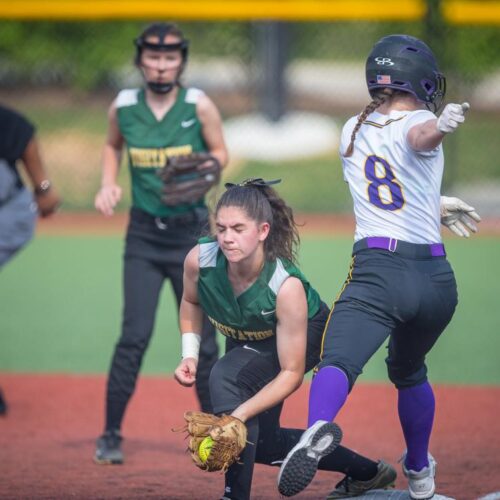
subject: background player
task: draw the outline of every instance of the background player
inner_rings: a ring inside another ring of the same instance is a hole
[[[178,303],[181,299],[183,264],[186,255],[196,242],[200,231],[208,223],[208,213],[203,197],[192,202],[169,206],[162,202],[163,183],[156,173],[163,167],[168,156],[208,151],[224,166],[227,162],[227,153],[223,137],[221,117],[213,102],[200,90],[183,87],[179,80],[187,63],[188,41],[174,24],[158,23],[151,25],[135,40],[136,50],[135,62],[145,80],[145,88],[122,90],[110,107],[108,136],[103,153],[102,185],[95,199],[95,207],[105,215],[111,215],[122,194],[117,180],[123,145],[127,146],[132,188],[132,205],[127,233],[124,261],[124,310],[121,336],[115,348],[107,383],[105,432],[98,440],[94,460],[100,464],[118,464],[123,462],[120,431],[127,404],[134,390],[142,359],[151,337],[160,291],[165,279],[169,278]],[[213,327],[205,320],[202,335],[197,393],[203,410],[211,411],[207,377],[218,355]]]
[[[18,112],[0,105],[0,268],[10,260],[33,236],[36,222],[37,212],[42,218],[54,213],[60,204],[60,199],[49,178],[43,163],[35,133],[35,127],[29,120]],[[22,165],[32,186],[32,192],[24,186],[18,167],[19,160]]]
[[[447,104],[438,120],[428,108],[437,111],[445,94],[445,80],[429,47],[415,37],[391,34],[376,43],[367,59],[366,78],[372,101],[359,116],[352,117],[343,128],[340,148],[345,179],[353,197],[356,220],[355,242],[349,275],[335,303],[325,331],[320,367],[311,385],[309,405],[309,427],[320,421],[333,421],[345,402],[348,394],[367,361],[389,336],[387,364],[389,377],[398,390],[398,412],[407,448],[403,460],[403,473],[408,477],[410,497],[416,499],[431,498],[435,490],[435,462],[428,450],[435,408],[433,391],[428,381],[425,357],[452,318],[457,302],[457,293],[454,275],[446,256],[440,233],[440,189],[444,165],[441,143],[446,134],[451,133],[463,122],[467,104]],[[308,444],[303,441],[287,458],[282,467],[280,478],[294,482],[288,471],[300,467],[301,457]],[[279,487],[285,495],[290,486],[280,481]],[[475,212],[469,211],[473,219],[480,219]]]
[[[49,178],[43,163],[35,133],[35,127],[28,119],[16,111],[0,105],[0,269],[32,239],[34,233],[37,216],[46,217],[54,213],[60,204],[60,199]],[[34,190],[31,191],[24,186],[18,167],[20,161]],[[8,407],[0,389],[0,415],[6,415]]]

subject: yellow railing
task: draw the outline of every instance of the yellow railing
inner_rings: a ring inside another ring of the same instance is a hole
[[[471,24],[469,25],[481,24],[500,25],[500,1],[476,1],[454,0],[443,1],[442,8],[444,18],[451,24]]]
[[[65,20],[148,19],[199,20],[232,20],[237,21],[260,20],[307,21],[345,21],[349,20],[386,21],[398,20],[409,21],[422,19],[426,13],[426,0],[141,0],[13,0],[0,0],[0,19]],[[444,18],[450,24],[500,24],[500,0],[443,0],[441,6]]]
[[[98,19],[163,18],[186,20],[240,20],[263,19],[290,20],[406,20],[419,19],[425,12],[425,2],[421,0],[268,0],[105,0],[44,0],[22,0],[10,1],[0,0],[0,16],[6,18],[59,19]]]

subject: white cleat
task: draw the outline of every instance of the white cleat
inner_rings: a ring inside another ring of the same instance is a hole
[[[319,420],[303,433],[297,445],[289,452],[282,465],[278,477],[278,489],[281,495],[289,497],[297,494],[307,487],[314,477],[317,470],[319,461],[325,456],[331,453],[338,445],[342,438],[342,430],[335,424],[327,421]]]
[[[434,496],[435,490],[435,481],[436,467],[437,463],[429,452],[428,457],[429,465],[421,470],[419,471],[415,471],[407,469],[405,464],[406,452],[402,459],[402,467],[404,475],[408,478],[409,497],[414,500],[425,500],[430,499]]]

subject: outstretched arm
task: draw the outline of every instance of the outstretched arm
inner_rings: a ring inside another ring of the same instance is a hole
[[[429,120],[423,123],[416,125],[409,130],[407,137],[408,144],[415,151],[431,151],[440,145],[446,134],[454,132],[461,123],[465,122],[465,113],[471,106],[467,103],[459,104],[449,103],[444,109],[439,118]]]

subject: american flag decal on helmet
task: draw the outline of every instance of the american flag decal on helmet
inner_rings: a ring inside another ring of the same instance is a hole
[[[377,75],[377,84],[391,84],[391,76],[389,75]]]

